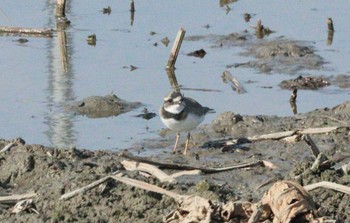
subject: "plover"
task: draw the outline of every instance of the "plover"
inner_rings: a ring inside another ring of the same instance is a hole
[[[160,117],[165,126],[172,130],[177,132],[175,144],[173,150],[175,154],[178,143],[180,135],[180,132],[186,131],[188,132],[184,150],[183,154],[186,155],[190,138],[190,131],[194,129],[203,121],[205,116],[211,109],[207,107],[204,107],[192,98],[184,97],[180,92],[174,91],[164,97],[164,102],[160,109]]]

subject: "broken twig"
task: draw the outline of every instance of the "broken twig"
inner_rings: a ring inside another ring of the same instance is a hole
[[[162,163],[154,161],[144,158],[126,154],[127,153],[121,153],[120,156],[128,159],[140,162],[147,163],[158,166],[159,168],[163,169],[167,169],[188,170],[199,170],[204,173],[215,173],[227,171],[231,170],[236,169],[246,168],[256,166],[264,166],[264,161],[261,161],[261,160],[248,163],[240,164],[232,166],[220,168],[205,168],[199,167],[189,166],[178,164]]]
[[[14,146],[15,146],[15,143],[10,143],[8,144],[4,147],[4,148],[0,150],[0,154],[1,153],[5,152],[9,150]]]
[[[331,182],[325,181],[321,181],[323,182],[320,182],[304,186],[304,188],[306,191],[310,191],[316,189],[320,187],[335,190],[343,193],[350,194],[350,187],[348,186],[343,185]]]
[[[111,175],[113,176],[109,176],[109,177],[121,182],[122,182],[131,186],[135,186],[135,187],[161,194],[166,195],[173,198],[177,201],[179,201],[188,196],[183,195],[180,195],[176,193],[166,190],[157,186],[133,179],[127,177],[123,177],[116,175]]]
[[[168,175],[155,166],[150,164],[143,163],[132,161],[123,160],[121,163],[127,171],[142,171],[150,174],[156,177],[162,182],[174,182],[175,180],[174,178]]]
[[[160,180],[162,182],[171,182],[169,183],[175,182],[178,177],[186,175],[197,175],[201,174],[201,170],[194,170],[182,171],[169,175],[164,172],[155,166],[150,164],[142,163],[133,161],[129,161],[125,160],[121,162],[125,169],[131,171],[140,171],[148,173],[154,176]]]
[[[174,42],[170,55],[166,68],[169,69],[174,69],[177,58],[182,42],[184,38],[186,32],[182,27],[178,32],[177,36]]]
[[[37,194],[33,192],[30,192],[30,193],[18,195],[2,196],[0,198],[0,203],[15,203],[19,201],[20,200],[25,199],[29,199],[34,197],[38,195]]]
[[[308,144],[310,149],[311,149],[311,151],[315,157],[316,158],[317,158],[320,152],[318,148],[317,147],[314,142],[308,134],[304,134],[302,137],[302,141],[303,140]]]
[[[327,18],[326,23],[327,21],[328,31],[329,32],[334,32],[334,28],[332,19],[331,18]]]
[[[110,180],[111,176],[106,176],[88,185],[73,191],[65,194],[60,197],[60,200],[67,200],[73,197],[74,197],[79,194],[83,194],[92,189],[109,180]],[[115,172],[114,174],[116,174]]]
[[[242,144],[242,142],[247,143],[264,140],[285,140],[288,142],[292,142],[298,138],[298,136],[305,134],[322,134],[331,132],[336,130],[342,127],[343,126],[337,126],[333,127],[310,128],[302,130],[295,130],[280,132],[271,133],[260,135],[253,136],[245,138],[236,139],[220,140],[219,141],[214,147],[218,145],[221,146],[230,146],[238,144]],[[212,145],[213,142],[209,142],[208,144]],[[240,139],[245,139],[243,140],[240,141]]]
[[[43,36],[47,36],[51,37],[53,33],[53,30],[51,29],[42,29],[32,28],[18,27],[0,26],[0,33],[18,34],[26,34],[36,36],[34,35]]]
[[[65,12],[66,0],[57,0],[56,7],[56,17],[63,17],[65,16]]]

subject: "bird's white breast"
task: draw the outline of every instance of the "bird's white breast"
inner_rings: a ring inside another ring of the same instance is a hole
[[[187,118],[183,120],[177,120],[172,118],[166,119],[165,119],[161,117],[162,122],[170,129],[174,131],[180,132],[183,131],[188,131],[192,130],[198,126],[204,119],[204,116],[199,116],[192,114],[188,114]]]

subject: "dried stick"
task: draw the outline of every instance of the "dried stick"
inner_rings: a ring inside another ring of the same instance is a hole
[[[320,153],[319,149],[317,147],[314,142],[308,134],[306,134],[302,136],[302,140],[303,140],[308,144],[310,149],[311,149],[311,151],[315,157],[316,159]]]
[[[320,182],[304,186],[304,188],[306,191],[310,191],[316,189],[320,187],[335,190],[343,193],[350,194],[350,187],[348,186],[343,185],[331,182],[323,181],[321,182]]]
[[[171,86],[175,91],[180,92],[179,86],[177,80],[174,69],[168,69],[166,70],[167,72],[168,78]]]
[[[178,32],[177,36],[174,42],[170,55],[166,68],[169,69],[174,69],[176,61],[181,45],[185,35],[185,31],[186,32],[182,27]]]
[[[313,164],[310,169],[313,172],[315,172],[319,170],[322,170],[330,168],[332,164],[331,163],[328,159],[323,153],[319,153],[317,157],[316,158],[315,162]]]
[[[33,192],[30,192],[30,193],[18,195],[2,196],[0,196],[0,203],[16,203],[20,200],[25,199],[29,199],[34,197],[38,195],[37,194]]]
[[[135,9],[134,0],[131,0],[130,3],[130,12],[135,12]]]
[[[286,137],[289,137],[295,134],[297,132],[295,131],[287,131],[283,132],[280,132],[265,134],[257,136],[248,137],[247,139],[251,141],[269,140],[279,140]]]
[[[0,33],[25,34],[32,35],[49,36],[51,37],[53,32],[53,30],[51,29],[40,29],[32,28],[18,27],[0,26]]]
[[[197,175],[201,174],[201,170],[196,170],[182,171],[169,175],[164,172],[154,165],[149,164],[140,162],[123,160],[125,161],[121,162],[125,169],[129,171],[140,171],[145,172],[154,176],[160,180],[162,182],[171,182],[169,183],[175,182],[178,177],[186,175]]]
[[[73,191],[65,194],[60,197],[60,200],[67,200],[78,195],[79,194],[83,194],[92,189],[109,180],[110,180],[111,176],[106,176],[88,185]]]
[[[204,173],[215,173],[232,170],[235,169],[246,168],[256,166],[264,166],[264,161],[261,161],[261,160],[243,164],[220,168],[205,168],[199,167],[189,166],[178,164],[162,163],[154,161],[144,158],[126,154],[127,153],[120,153],[119,156],[132,160],[140,162],[147,163],[158,166],[159,168],[163,169],[167,169],[188,170],[199,170]]]
[[[4,147],[4,148],[0,150],[0,153],[5,152],[11,149],[15,144],[16,143],[10,143],[8,144]]]
[[[332,19],[331,18],[327,18],[326,23],[327,21],[328,31],[329,32],[334,32],[334,28]]]
[[[249,141],[253,141],[268,140],[275,140],[288,139],[289,141],[289,137],[296,136],[294,135],[311,134],[317,134],[328,133],[338,129],[342,127],[340,126],[336,126],[334,127],[330,127],[314,128],[310,128],[302,130],[295,130],[282,132],[278,132],[260,135],[245,138]],[[226,140],[220,140],[219,144],[222,146],[233,145],[237,144],[238,140],[236,139],[230,139]]]
[[[56,17],[64,17],[65,15],[65,10],[66,0],[57,0],[56,7]]]
[[[340,128],[342,126],[337,126],[333,127],[326,127],[314,128],[310,128],[302,130],[297,131],[298,134],[320,134],[327,133],[331,132]]]
[[[179,176],[190,175],[200,175],[202,172],[199,170],[184,170],[186,171],[181,171],[170,175],[171,177],[176,178],[181,177]]]
[[[64,71],[64,73],[67,73],[68,69],[68,60],[67,43],[66,32],[62,31],[59,31],[58,34],[58,39],[60,48],[60,52],[62,67]]]
[[[161,194],[166,195],[173,198],[177,201],[179,201],[188,196],[183,195],[180,195],[178,194],[150,184],[130,178],[114,175],[109,177],[112,178],[118,181],[122,182],[131,186],[135,186],[135,187],[143,189],[149,191],[155,192]]]
[[[142,171],[150,174],[156,177],[162,182],[174,182],[175,180],[174,178],[168,175],[155,166],[150,164],[143,163],[132,161],[123,160],[121,163],[127,171]]]
[[[224,71],[222,75],[222,78],[225,83],[229,81],[231,88],[238,93],[246,93],[246,90],[244,88],[237,79],[232,76],[229,71]]]

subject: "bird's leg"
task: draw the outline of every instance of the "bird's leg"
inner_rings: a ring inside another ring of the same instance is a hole
[[[185,145],[185,149],[183,154],[186,155],[189,143],[191,135],[190,136],[190,132],[188,132],[186,141]]]
[[[179,131],[176,136],[176,139],[175,144],[173,150],[173,154],[177,153],[176,152],[176,150],[178,143],[180,135]]]

